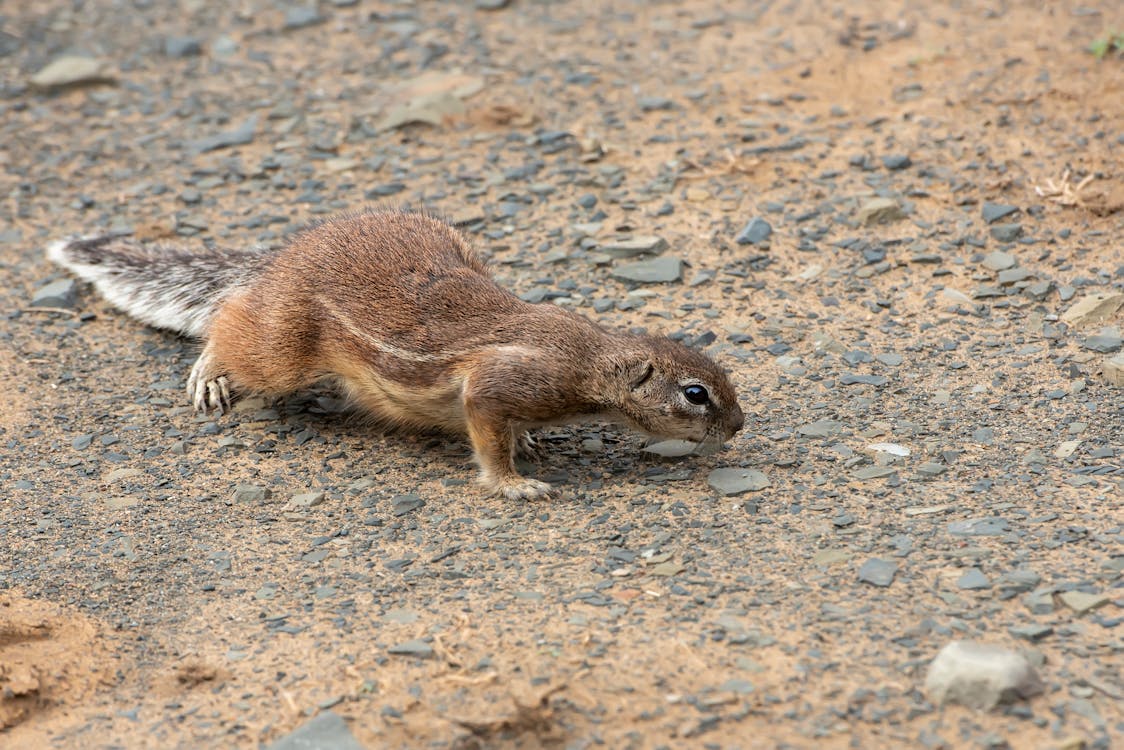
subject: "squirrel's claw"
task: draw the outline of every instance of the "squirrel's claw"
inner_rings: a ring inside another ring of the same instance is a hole
[[[232,401],[228,379],[224,376],[213,377],[210,371],[211,359],[205,351],[196,361],[189,376],[187,384],[187,393],[192,402],[194,409],[198,412],[206,413],[214,411],[221,415],[230,410]]]

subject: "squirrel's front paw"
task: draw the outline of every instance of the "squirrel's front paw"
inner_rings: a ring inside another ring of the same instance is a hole
[[[514,475],[514,476],[498,480],[490,479],[486,477],[482,478],[482,483],[490,489],[492,493],[510,500],[535,500],[547,498],[554,493],[554,489],[550,484],[537,480]]]
[[[189,376],[187,386],[187,393],[192,402],[194,409],[199,412],[217,411],[220,415],[230,410],[232,400],[228,379],[223,375],[214,376],[211,372],[211,359],[205,351],[196,361]]]

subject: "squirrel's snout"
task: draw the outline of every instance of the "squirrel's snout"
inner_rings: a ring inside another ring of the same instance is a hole
[[[727,418],[727,428],[729,433],[729,437],[732,437],[743,428],[745,420],[744,415],[740,408],[736,407]]]

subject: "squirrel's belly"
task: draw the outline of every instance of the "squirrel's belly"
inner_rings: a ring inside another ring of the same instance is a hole
[[[378,420],[400,426],[418,429],[440,429],[448,432],[465,433],[466,427],[461,392],[462,384],[459,378],[452,379],[429,386],[402,383],[382,376],[370,369],[357,372],[340,373],[340,379],[348,395],[366,411]]]

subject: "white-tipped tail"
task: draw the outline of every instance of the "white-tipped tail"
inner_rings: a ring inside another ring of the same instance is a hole
[[[173,245],[142,243],[131,238],[108,235],[94,235],[66,239],[50,243],[46,251],[47,258],[92,284],[107,301],[139,320],[155,327],[169,329],[189,336],[200,337],[205,334],[211,318],[224,298],[233,291],[250,283],[262,270],[269,257],[268,253],[260,249],[242,250],[208,250],[197,253]]]

